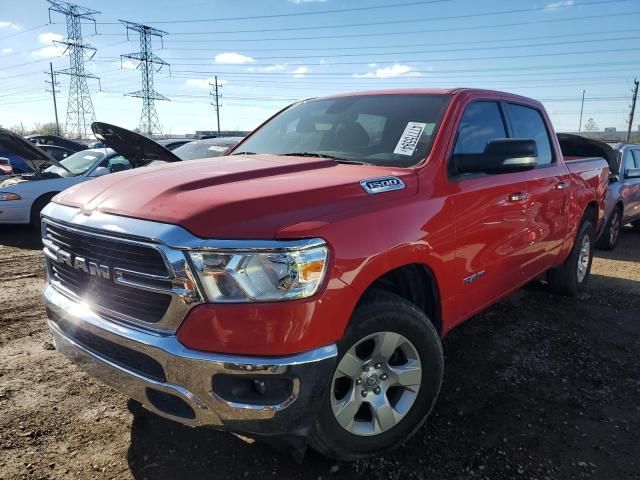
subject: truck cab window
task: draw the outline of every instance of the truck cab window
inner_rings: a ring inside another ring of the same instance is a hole
[[[538,165],[547,165],[553,162],[553,155],[548,132],[543,119],[539,111],[533,108],[509,103],[507,106],[507,110],[515,138],[532,139],[536,141],[538,152]]]
[[[496,102],[478,101],[467,106],[462,118],[459,126],[454,150],[454,154],[478,154],[483,153],[486,145],[490,140],[507,137],[505,126],[498,104]]]

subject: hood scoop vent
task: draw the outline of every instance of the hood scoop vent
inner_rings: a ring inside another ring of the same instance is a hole
[[[372,195],[397,190],[405,189],[405,184],[400,178],[393,176],[386,176],[384,177],[380,177],[368,179],[360,181],[360,184],[367,193]]]

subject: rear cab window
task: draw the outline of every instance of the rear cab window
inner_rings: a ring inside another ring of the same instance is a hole
[[[511,103],[507,103],[507,113],[513,133],[513,138],[530,139],[535,140],[538,151],[538,166],[543,166],[551,164],[554,160],[554,157],[548,130],[542,115],[539,110],[531,107]]]

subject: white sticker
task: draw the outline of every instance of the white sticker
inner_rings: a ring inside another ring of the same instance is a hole
[[[427,124],[418,122],[409,122],[406,127],[393,152],[395,154],[410,156],[413,154],[419,142],[421,136]]]
[[[213,145],[208,148],[208,150],[213,151],[222,152],[226,151],[229,147],[227,146],[219,146]]]

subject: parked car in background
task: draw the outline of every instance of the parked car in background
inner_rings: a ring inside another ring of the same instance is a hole
[[[14,173],[13,172],[13,168],[9,159],[2,157],[0,157],[0,177]]]
[[[558,134],[558,138],[565,157],[570,162],[573,156],[579,160],[584,155],[600,156],[606,159],[609,165],[610,174],[605,205],[605,225],[597,243],[598,247],[605,250],[611,250],[616,247],[622,227],[628,223],[633,223],[636,229],[640,229],[640,144],[616,143],[611,144],[572,134]]]
[[[25,136],[26,139],[39,146],[46,145],[61,147],[73,152],[80,151],[89,148],[86,144],[54,135],[43,135],[35,134]]]
[[[386,452],[400,446],[420,428],[436,401],[442,383],[444,360],[441,339],[451,329],[542,274],[554,292],[576,296],[589,280],[595,238],[603,224],[608,165],[600,156],[566,163],[549,119],[541,103],[521,96],[475,89],[429,90],[415,89],[340,95],[303,101],[286,108],[249,135],[228,156],[104,177],[58,194],[43,212],[43,240],[49,281],[43,295],[56,348],[93,375],[162,416],[193,426],[210,426],[291,443],[291,451],[302,452],[308,443],[327,456],[349,461]],[[129,148],[146,148],[143,140],[139,144],[113,130],[115,143],[126,141]]]
[[[11,167],[12,174],[34,174],[55,163],[55,159],[50,156],[35,145],[12,131],[0,128],[0,158],[6,159]],[[4,174],[0,172],[0,177]]]
[[[216,137],[192,141],[181,146],[175,149],[174,153],[183,160],[190,160],[223,156],[232,148],[238,144],[244,137]]]
[[[38,147],[45,152],[50,156],[56,160],[59,161],[64,159],[80,150],[72,150],[65,147],[58,146],[52,145],[38,144]]]
[[[193,141],[193,138],[173,138],[169,139],[162,139],[154,140],[159,144],[165,148],[171,151],[185,144]]]
[[[128,156],[110,148],[88,149],[72,154],[60,161],[53,160],[52,165],[40,172],[27,175],[14,175],[0,182],[0,223],[24,224],[30,223],[37,228],[40,223],[40,211],[56,194],[70,187],[101,176],[131,169],[151,163],[178,161],[170,152],[149,139],[145,139],[149,144],[146,148],[139,145],[133,149],[125,149]],[[15,134],[14,143],[23,142],[26,147],[37,148]],[[140,136],[131,132],[135,136]]]
[[[613,173],[610,180],[607,199],[607,225],[598,245],[605,249],[614,249],[617,243],[620,229],[626,224],[630,223],[634,225],[636,231],[640,231],[640,144],[616,143],[610,146],[617,152],[616,164],[612,169]]]

